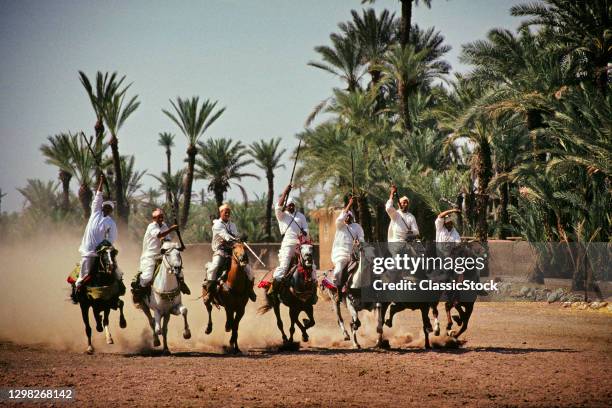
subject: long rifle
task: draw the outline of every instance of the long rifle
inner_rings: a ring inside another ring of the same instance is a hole
[[[355,178],[354,163],[353,150],[351,150],[351,163],[352,181],[352,195],[354,198],[355,194]]]
[[[388,168],[386,160],[380,147],[380,145],[376,146],[378,147],[379,152],[382,162],[384,168],[386,173],[387,177],[392,185],[395,185],[390,174],[389,168]],[[395,198],[399,200],[399,196],[396,190],[395,194]]]
[[[175,225],[177,225],[176,233],[180,243],[181,247],[181,251],[185,249],[185,245],[182,239],[181,233],[179,228],[178,217],[176,213],[174,203],[177,202],[176,199],[175,195],[173,191],[170,191],[170,196],[169,194],[171,210],[174,220]]]
[[[92,140],[93,140],[93,135],[91,139],[91,140],[88,140],[84,133],[81,130],[80,134],[82,138],[83,138],[92,157],[97,167],[97,169],[100,174],[104,174],[102,168],[101,164],[91,145]],[[106,189],[107,194],[110,196],[110,188],[106,177],[103,178]]]
[[[289,185],[291,185],[293,182],[294,175],[301,147],[301,143],[302,141],[300,138],[293,166]],[[287,194],[284,199],[283,206],[283,211],[286,206],[286,203],[288,199],[289,194]]]

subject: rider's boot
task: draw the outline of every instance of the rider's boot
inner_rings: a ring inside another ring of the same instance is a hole
[[[206,289],[206,294],[203,299],[203,302],[206,303],[210,301],[216,292],[217,285],[217,281],[215,280],[207,280],[203,283],[203,287]]]
[[[253,281],[249,282],[251,283],[249,287],[249,298],[251,301],[256,302],[257,297],[255,292],[254,289],[254,283]]]
[[[180,290],[183,294],[190,295],[191,293],[189,288],[185,282],[184,283],[184,279],[181,275],[179,278],[178,276],[178,281]]]
[[[268,297],[273,297],[278,294],[278,291],[281,281],[280,279],[274,278],[271,283],[270,288],[269,288],[267,293]]]
[[[140,285],[139,279],[136,279],[131,282],[131,291],[134,304],[138,305],[142,304],[145,295],[145,291],[146,289]]]
[[[339,278],[336,278],[334,279],[335,291],[333,291],[333,300],[337,303],[335,304],[340,304],[341,300],[341,292],[342,288],[341,287],[341,283]]]

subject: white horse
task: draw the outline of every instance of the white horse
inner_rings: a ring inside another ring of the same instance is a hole
[[[150,294],[144,297],[142,308],[146,316],[153,331],[154,346],[158,347],[160,343],[158,335],[162,335],[163,339],[163,350],[164,354],[170,354],[167,344],[167,329],[169,320],[171,314],[178,315],[182,315],[184,319],[184,324],[183,339],[189,339],[191,335],[187,319],[187,309],[181,302],[181,294],[179,284],[177,277],[180,274],[183,267],[179,244],[170,242],[164,242],[161,249],[162,257],[161,265],[154,276]],[[151,314],[151,308],[153,311],[153,317]]]

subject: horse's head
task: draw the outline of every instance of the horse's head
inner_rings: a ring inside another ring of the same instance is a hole
[[[313,264],[314,248],[312,244],[304,244],[300,245],[300,257],[302,265],[303,266],[309,268],[313,266]]]
[[[248,254],[243,244],[239,242],[237,242],[233,245],[232,254],[232,255],[238,263],[242,268],[246,267],[246,264],[247,266],[249,261],[248,258]]]
[[[101,268],[100,272],[106,273],[110,274],[114,272],[117,266],[115,257],[118,251],[108,241],[104,241],[98,246],[96,251],[100,261]]]
[[[178,275],[181,272],[183,265],[182,266],[181,248],[179,244],[171,242],[164,242],[161,249],[161,253],[163,258],[163,261],[166,265],[166,269],[169,273],[173,273]]]

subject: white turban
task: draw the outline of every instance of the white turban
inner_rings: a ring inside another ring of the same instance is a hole
[[[399,200],[399,202],[405,201],[409,202],[410,201],[408,197],[406,196],[402,196]]]
[[[290,196],[287,200],[286,204],[287,206],[291,204],[294,204],[295,206],[296,203],[294,198]]]
[[[164,214],[162,209],[158,208],[156,208],[152,213],[152,217],[155,218],[159,217],[159,216]]]
[[[225,203],[219,207],[219,212],[223,211],[223,210],[227,209],[231,210],[231,208],[229,204],[227,203]]]
[[[102,203],[102,207],[106,206],[110,206],[113,210],[114,208],[114,203],[111,201],[105,201]]]

